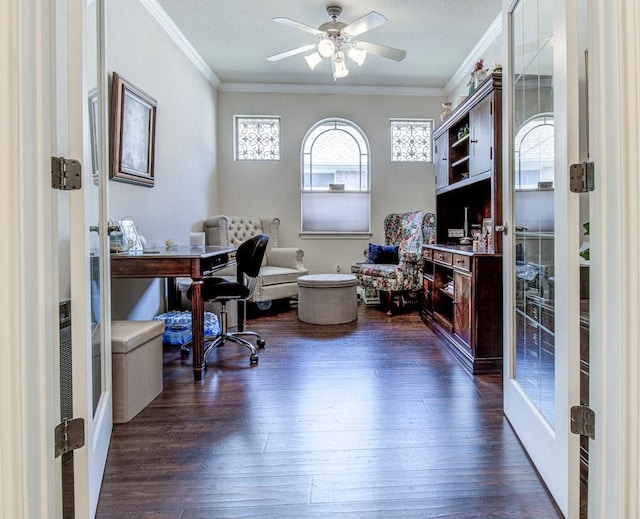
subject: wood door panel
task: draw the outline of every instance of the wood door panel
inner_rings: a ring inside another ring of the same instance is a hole
[[[471,338],[471,280],[470,276],[454,270],[455,309],[454,307],[454,333],[464,341],[464,343],[470,346]]]
[[[469,172],[471,177],[472,176],[491,171],[493,162],[493,118],[492,114],[493,106],[493,95],[489,95],[470,111],[471,142]]]

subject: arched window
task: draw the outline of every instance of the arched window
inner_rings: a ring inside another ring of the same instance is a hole
[[[302,145],[302,168],[301,182],[302,232],[313,234],[370,233],[370,178],[369,145],[365,135],[359,127],[352,122],[344,119],[333,118],[319,121],[305,135]]]
[[[515,188],[522,190],[538,190],[543,185],[553,188],[554,178],[554,121],[552,113],[541,113],[532,117],[522,124],[515,137]]]

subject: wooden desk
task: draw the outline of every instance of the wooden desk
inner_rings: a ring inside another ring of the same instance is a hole
[[[116,278],[161,278],[190,277],[192,281],[191,305],[192,309],[192,350],[194,379],[198,381],[202,380],[204,372],[204,303],[202,299],[202,279],[205,275],[235,263],[235,248],[226,246],[207,246],[203,249],[182,246],[172,250],[158,249],[154,252],[116,253],[111,255],[111,277]]]

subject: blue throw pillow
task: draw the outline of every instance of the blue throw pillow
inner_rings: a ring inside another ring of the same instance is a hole
[[[379,245],[370,243],[368,253],[368,263],[375,264],[399,264],[398,246],[386,245]]]

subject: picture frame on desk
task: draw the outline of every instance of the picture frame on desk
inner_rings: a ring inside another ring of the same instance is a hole
[[[483,218],[482,223],[482,232],[484,233],[491,234],[493,229],[492,220],[491,218]]]
[[[156,100],[114,72],[112,82],[111,113],[111,163],[110,178],[114,180],[149,187],[154,187],[154,152],[155,142]]]

